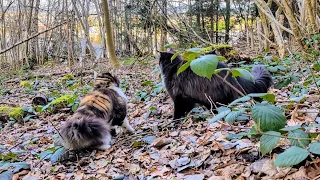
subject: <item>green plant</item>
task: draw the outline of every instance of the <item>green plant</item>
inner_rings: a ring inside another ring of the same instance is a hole
[[[64,94],[66,95],[61,95],[61,96],[55,99],[46,105],[42,107],[41,112],[46,111],[50,111],[48,112],[55,110],[68,107],[71,107],[72,111],[75,111],[77,108],[79,104],[79,100],[78,95],[70,94]]]
[[[42,152],[38,155],[38,159],[43,160],[50,159],[50,162],[53,164],[57,162],[62,158],[66,151],[64,147],[62,146],[56,146],[54,147],[48,148],[44,151]]]

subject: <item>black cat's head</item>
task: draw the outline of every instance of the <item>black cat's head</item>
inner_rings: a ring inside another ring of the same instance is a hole
[[[172,50],[170,51],[164,51],[160,52],[159,63],[160,64],[167,64],[172,62],[178,59],[182,59],[181,58],[179,55],[175,57],[174,56],[176,52]]]

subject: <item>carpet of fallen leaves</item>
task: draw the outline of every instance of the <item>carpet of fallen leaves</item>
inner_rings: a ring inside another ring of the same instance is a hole
[[[160,83],[159,72],[155,72],[156,60],[151,63],[145,64],[136,63],[133,67],[124,65],[117,73],[121,80],[129,100],[128,107],[128,119],[136,131],[132,136],[121,132],[115,139],[114,145],[106,151],[87,151],[78,153],[74,159],[52,164],[47,160],[39,160],[38,155],[46,149],[54,146],[54,136],[62,123],[70,114],[63,111],[52,114],[43,114],[36,118],[23,124],[16,123],[11,125],[5,125],[0,134],[1,149],[2,153],[12,152],[17,153],[19,161],[25,161],[31,165],[31,169],[22,171],[14,175],[14,179],[32,180],[37,179],[178,179],[197,180],[208,179],[212,180],[243,179],[316,179],[320,172],[307,162],[292,168],[278,168],[273,165],[275,154],[282,152],[288,144],[284,139],[270,156],[262,157],[259,153],[259,141],[255,139],[226,140],[226,135],[247,131],[253,125],[252,121],[230,125],[221,121],[210,124],[206,121],[201,119],[201,115],[211,113],[201,108],[197,108],[194,114],[202,114],[197,117],[189,116],[186,120],[172,121],[173,105],[166,92],[162,91],[154,96],[150,95],[152,91],[152,87]],[[293,125],[317,121],[318,110],[315,108],[319,102],[319,95],[310,95],[305,103],[293,107],[287,115],[289,125]],[[11,89],[11,94],[0,97],[0,104],[30,105],[33,95],[25,93],[19,85],[19,81],[7,83],[6,88]],[[60,65],[53,67],[43,67],[31,73],[40,74],[57,71],[67,71],[67,67]],[[53,84],[60,81],[61,77],[45,77],[40,82],[39,87],[49,87]],[[277,95],[278,102],[285,103],[290,91],[269,90]],[[137,92],[144,92],[148,94],[141,99],[137,97]],[[83,78],[86,83],[92,80],[92,74]]]

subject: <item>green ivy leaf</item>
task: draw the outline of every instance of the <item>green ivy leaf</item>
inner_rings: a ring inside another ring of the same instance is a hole
[[[52,155],[53,151],[49,150],[44,150],[46,151],[41,152],[39,156],[40,160],[50,159],[51,155]]]
[[[264,93],[250,93],[252,94],[248,94],[248,96],[253,97],[258,97],[264,99],[266,101],[271,102],[275,102],[275,96],[274,94]]]
[[[292,145],[304,148],[310,143],[310,140],[306,139],[299,139],[302,138],[309,138],[308,134],[304,131],[300,129],[298,129],[293,131],[288,134],[288,137],[290,137],[289,141],[290,141]],[[290,139],[293,138],[295,139]]]
[[[209,123],[213,123],[219,120],[220,120],[226,116],[231,112],[231,108],[230,110],[229,108],[221,112],[215,116],[211,119],[210,118]]]
[[[270,66],[266,69],[269,69],[267,70],[274,73],[278,71],[278,70],[277,66]]]
[[[174,44],[167,44],[163,46],[165,47],[163,48],[169,49],[170,48],[174,48],[172,49],[176,48],[176,45]]]
[[[320,64],[319,63],[315,63],[313,67],[318,73],[320,70]]]
[[[3,180],[12,180],[13,178],[14,173],[13,175],[12,171],[9,170],[7,171],[1,172],[0,175],[0,179]]]
[[[290,126],[280,129],[282,131],[292,131],[298,129],[302,128],[301,127],[301,125],[296,125],[298,126]]]
[[[61,147],[55,151],[51,156],[50,158],[51,164],[55,164],[54,163],[59,161],[65,153],[66,152],[64,147]]]
[[[182,59],[186,61],[192,61],[196,59],[199,55],[200,55],[202,54],[198,52],[194,52],[188,51],[182,54]]]
[[[202,56],[192,61],[190,65],[192,71],[199,76],[209,78],[207,79],[211,79],[211,78],[215,71],[217,67],[218,63],[218,59],[216,55],[204,55],[206,56]]]
[[[311,153],[320,155],[320,143],[318,142],[313,142],[315,143],[311,143],[309,146],[309,150]]]
[[[254,79],[253,76],[248,70],[240,68],[234,68],[236,69],[231,69],[232,75],[232,77],[243,77],[251,81],[255,80]]]
[[[290,167],[294,165],[298,164],[304,160],[305,159],[306,159],[309,154],[309,152],[305,149],[294,146],[292,146],[292,147],[288,149],[284,152],[278,155],[275,160],[274,165],[280,167]]]
[[[239,116],[243,114],[245,112],[242,110],[238,111],[233,111],[228,114],[225,118],[225,121],[229,124],[231,124],[235,122]]]
[[[223,56],[217,56],[218,60],[221,61],[227,61],[227,59]]]
[[[7,162],[1,163],[0,161],[0,170],[3,170],[12,169],[12,172],[15,173],[16,173],[23,169],[28,170],[30,169],[30,164],[29,164],[26,162],[19,162],[11,163]]]
[[[280,139],[281,133],[273,131],[268,131],[268,132],[260,137],[260,148],[262,155],[264,155],[272,151],[276,146]]]
[[[179,54],[179,52],[178,52],[174,54],[171,58],[171,63]]]
[[[276,89],[281,89],[282,87],[286,87],[287,85],[291,83],[292,79],[290,78],[286,78],[288,79],[283,79],[285,80],[281,81],[274,86]]]
[[[237,134],[231,134],[226,137],[228,140],[237,139],[241,139],[243,137],[248,135],[248,133],[246,132],[241,132]]]
[[[178,70],[177,73],[178,75],[182,72],[186,70],[190,65],[191,61],[188,61],[182,65]]]
[[[242,102],[246,102],[250,100],[251,98],[248,96],[244,96],[242,97],[237,99],[232,102],[228,105],[229,107],[239,103]]]
[[[283,114],[281,110],[277,107],[267,103],[257,103],[252,109],[252,117],[255,122],[259,128],[262,132],[273,131],[279,131],[280,129],[285,127],[286,123],[286,118]]]

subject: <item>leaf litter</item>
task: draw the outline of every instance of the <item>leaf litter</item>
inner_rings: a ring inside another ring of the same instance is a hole
[[[238,123],[234,125],[230,125],[218,120],[210,124],[206,121],[197,120],[190,115],[184,120],[172,121],[173,104],[167,94],[163,90],[153,95],[154,91],[152,87],[160,83],[159,74],[151,73],[156,63],[151,66],[137,64],[134,68],[123,67],[119,73],[119,77],[122,81],[127,96],[130,101],[128,105],[128,119],[137,132],[132,135],[121,133],[115,138],[114,146],[105,151],[85,151],[76,153],[68,159],[61,162],[54,153],[62,153],[62,149],[55,149],[54,141],[57,137],[56,130],[65,119],[72,114],[69,107],[54,114],[46,113],[39,113],[30,120],[23,123],[7,123],[6,128],[1,129],[0,140],[1,144],[0,149],[1,153],[6,155],[10,152],[17,155],[9,158],[10,164],[0,164],[0,175],[1,179],[8,177],[27,180],[38,179],[147,179],[183,179],[194,180],[209,179],[213,180],[226,179],[250,179],[258,177],[264,179],[288,179],[308,177],[315,178],[319,176],[320,172],[311,165],[289,168],[274,167],[274,157],[262,158],[259,152],[259,141],[253,138],[233,139],[228,140],[228,135],[239,133],[251,127],[252,123]],[[317,105],[319,97],[315,95],[307,95],[305,103],[291,107],[291,111],[287,125],[300,125],[306,121],[310,122],[319,121]],[[0,104],[22,106],[31,106],[32,100],[35,94],[31,92],[26,92],[24,88],[14,83],[9,83],[7,87],[11,93],[1,97]],[[73,92],[65,88],[56,87],[61,78],[51,77],[46,77],[39,80],[38,88],[50,91],[59,90],[59,93],[68,93]],[[286,104],[291,92],[271,89],[283,106]],[[281,138],[277,146],[282,148],[290,143]],[[58,67],[54,72],[68,72],[67,68]],[[89,84],[92,78],[90,75],[83,78],[85,84]],[[319,132],[316,126],[309,131]],[[200,109],[195,115],[205,113]],[[137,69],[145,69],[144,73]]]

